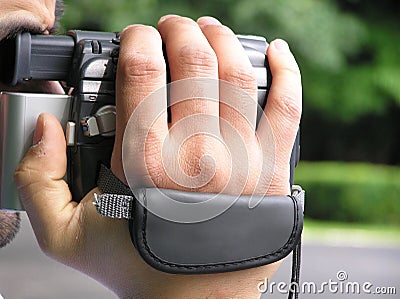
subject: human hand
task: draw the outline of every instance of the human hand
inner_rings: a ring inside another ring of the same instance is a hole
[[[257,80],[248,58],[233,32],[213,18],[201,18],[197,24],[190,20],[174,16],[167,16],[159,22],[159,32],[166,45],[171,75],[171,123],[167,124],[166,93],[158,92],[165,84],[165,68],[163,56],[159,49],[162,43],[158,33],[148,27],[131,26],[132,35],[124,34],[122,43],[128,44],[123,50],[121,65],[123,69],[117,79],[118,93],[117,102],[117,131],[125,132],[124,145],[121,139],[123,135],[118,133],[112,160],[112,169],[122,181],[128,180],[131,187],[153,186],[187,191],[219,193],[283,195],[290,194],[289,177],[289,161],[301,113],[301,85],[299,71],[286,43],[280,39],[274,42],[270,51],[279,50],[280,59],[270,61],[272,72],[287,63],[291,69],[273,73],[273,83],[265,112],[266,117],[262,117],[256,131],[257,97]],[[244,145],[242,152],[236,149]],[[121,144],[125,147],[122,151]]]
[[[57,0],[22,0],[14,1],[0,0],[0,40],[21,30],[29,30],[38,33],[47,34],[53,30],[56,17],[56,2],[59,9],[62,5],[62,1]]]
[[[75,268],[98,280],[122,297],[201,297],[206,295],[228,297],[249,297],[258,295],[257,282],[273,273],[277,265],[271,265],[237,272],[205,275],[173,275],[159,272],[150,267],[141,260],[131,243],[126,221],[101,218],[93,206],[93,192],[89,193],[79,204],[72,201],[68,187],[62,179],[66,170],[65,140],[60,125],[51,115],[44,114],[39,117],[34,140],[35,144],[21,163],[15,175],[21,199],[30,219],[40,246],[45,253],[65,264]],[[125,128],[131,115],[142,100],[165,84],[165,65],[161,49],[161,36],[167,47],[172,80],[196,77],[221,78],[241,87],[254,98],[257,87],[248,60],[233,34],[229,29],[218,24],[211,18],[202,18],[196,23],[186,18],[173,16],[159,20],[159,33],[151,27],[140,25],[130,26],[121,33],[121,47],[117,77],[117,125],[116,138],[112,161],[112,170],[121,180],[125,180],[122,159],[122,144]],[[275,151],[274,172],[267,190],[257,189],[258,176],[247,178],[244,193],[289,194],[289,159],[301,113],[301,87],[298,67],[286,44],[280,40],[271,43],[268,52],[269,62],[274,79],[265,111],[275,138]],[[205,154],[213,156],[216,171],[209,182],[200,186],[196,191],[207,192],[220,192],[226,181],[228,163],[225,156],[201,145],[210,143],[218,148],[218,144],[204,136],[199,136],[182,148],[178,158],[183,159],[183,172],[195,177],[200,157]],[[199,101],[191,100],[171,108],[172,122],[196,112],[214,114],[229,121],[240,120],[236,125],[247,145],[255,151],[249,163],[253,173],[261,173],[257,161],[264,158],[254,138],[254,123],[247,124],[246,119],[254,120],[255,106],[249,108],[249,116],[243,117],[228,109],[225,115],[221,115],[222,108],[214,106],[203,107]],[[169,134],[165,115],[154,129],[154,143],[147,143],[142,153],[148,175],[148,179],[158,187],[183,189],[169,178],[160,164],[160,140]]]
[[[28,30],[32,32],[46,34],[54,30],[56,21],[62,14],[62,0],[49,0],[45,1],[33,0],[29,0],[10,1],[0,0],[0,41],[9,36],[11,36],[17,32]],[[20,219],[18,213],[0,210],[0,248],[6,245],[13,239],[19,228]],[[31,83],[20,84],[15,87],[5,86],[0,83],[0,91],[23,91],[51,93],[63,93],[61,86],[55,82],[35,82]]]

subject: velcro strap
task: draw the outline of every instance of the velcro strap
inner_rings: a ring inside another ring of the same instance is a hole
[[[102,216],[120,219],[132,219],[132,214],[134,203],[135,198],[133,196],[125,195],[110,194],[106,193],[99,195],[95,193],[95,199],[94,204],[98,212]]]
[[[101,192],[104,192],[100,195],[95,193],[95,201],[93,202],[98,212],[101,216],[120,219],[131,219],[133,210],[134,202],[135,199],[129,187],[119,180],[108,168],[101,164],[98,180],[98,186]]]

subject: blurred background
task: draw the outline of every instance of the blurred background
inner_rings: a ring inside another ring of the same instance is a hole
[[[306,213],[308,218],[313,219],[391,225],[400,225],[400,167],[400,135],[400,2],[395,0],[370,1],[352,0],[330,0],[326,1],[306,0],[202,0],[121,0],[111,1],[89,0],[66,0],[66,9],[62,24],[62,31],[73,28],[94,30],[117,31],[132,23],[142,23],[156,26],[158,20],[163,14],[174,13],[196,18],[205,15],[213,15],[233,29],[236,33],[261,35],[270,40],[280,37],[288,41],[301,69],[303,81],[304,105],[301,129],[301,163],[296,172],[296,182],[303,185],[308,193]]]
[[[348,279],[362,281],[371,280],[374,285],[397,286],[397,296],[400,291],[400,79],[400,2],[396,0],[366,1],[356,0],[278,0],[113,0],[66,0],[65,14],[61,26],[61,34],[70,29],[81,29],[111,31],[119,31],[129,24],[142,23],[155,26],[161,16],[170,13],[179,14],[195,18],[205,15],[214,16],[237,33],[263,35],[269,40],[282,38],[288,41],[302,71],[304,103],[301,131],[301,161],[296,171],[295,182],[307,190],[303,279],[310,281],[322,281],[336,277],[337,271],[345,269],[350,274]],[[6,283],[8,275],[4,263],[7,257],[16,264],[15,246],[30,247],[22,239],[32,234],[26,219],[23,232],[12,245],[0,251],[0,291],[6,297],[6,288],[11,289],[11,285]],[[9,298],[66,298],[71,296],[62,285],[52,285],[61,292],[51,293],[50,289],[43,293],[23,294],[12,288]],[[85,298],[110,298],[107,291],[97,293],[95,286],[90,285],[87,289],[81,288],[78,297]],[[290,261],[286,260],[275,280],[289,282]],[[62,268],[67,281],[86,279]],[[382,296],[378,298],[399,298],[395,295]],[[334,298],[349,298],[336,293]],[[27,290],[35,290],[31,283]],[[52,264],[51,269],[58,266]]]

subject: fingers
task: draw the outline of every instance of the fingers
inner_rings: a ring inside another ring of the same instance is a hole
[[[60,233],[62,226],[67,224],[71,219],[73,210],[77,203],[71,203],[71,195],[67,185],[63,178],[66,172],[66,147],[64,134],[60,124],[56,118],[49,114],[41,114],[38,119],[34,137],[34,141],[35,145],[33,145],[17,168],[14,175],[15,182],[19,192],[19,196],[22,203],[27,212],[39,242],[42,246],[47,241],[42,238],[51,237],[62,237]]]
[[[269,170],[273,178],[271,183],[260,184],[262,188],[271,186],[270,194],[289,194],[289,161],[301,114],[301,80],[298,66],[286,43],[279,40],[272,42],[267,51],[273,80],[265,111],[267,118],[261,119],[257,132],[259,145],[254,135],[257,110],[257,81],[248,57],[233,32],[220,24],[217,20],[208,17],[199,19],[197,23],[187,18],[170,15],[160,19],[158,24],[159,34],[152,27],[137,25],[128,27],[121,35],[121,49],[117,77],[117,126],[116,139],[112,161],[112,170],[120,179],[124,180],[121,149],[123,134],[131,114],[135,115],[134,126],[129,128],[132,139],[144,141],[132,146],[134,152],[144,157],[145,162],[136,167],[140,176],[149,176],[147,161],[153,161],[151,166],[160,173],[158,166],[165,136],[177,136],[173,130],[175,124],[184,119],[200,115],[211,116],[216,119],[221,118],[217,124],[203,121],[211,119],[206,117],[196,117],[196,124],[184,123],[183,128],[192,127],[179,133],[204,132],[202,121],[208,130],[217,128],[224,140],[230,137],[224,135],[221,119],[235,128],[243,138],[246,145],[254,151],[250,153],[249,163],[257,170]],[[152,101],[142,100],[164,86],[166,74],[160,34],[166,46],[172,83],[171,92],[171,105],[177,99],[181,100],[171,107],[172,124],[169,132],[165,115],[158,117],[160,110],[165,111],[166,99],[163,95]],[[201,138],[197,136],[191,144],[196,148],[188,152],[201,152]],[[227,85],[207,86],[204,82],[217,81],[218,78],[227,81]],[[260,144],[263,145],[261,151],[265,161],[257,163],[260,156]],[[252,168],[250,173],[259,173]],[[148,140],[147,135],[152,136],[152,141]],[[209,96],[216,101],[206,100]],[[183,84],[174,84],[183,80]],[[209,93],[210,88],[216,94]],[[271,149],[276,154],[270,155]],[[147,134],[143,140],[143,133]]]
[[[272,85],[268,95],[267,104],[264,110],[270,124],[267,124],[266,119],[262,118],[258,129],[258,133],[261,138],[268,129],[268,125],[272,129],[275,145],[275,172],[277,175],[271,185],[279,189],[275,191],[278,194],[289,194],[289,162],[292,149],[296,134],[298,130],[302,108],[302,99],[301,78],[299,69],[294,57],[290,51],[286,42],[282,40],[274,40],[268,48],[267,54],[272,75]]]
[[[257,81],[251,64],[246,53],[235,34],[228,27],[224,26],[216,19],[209,17],[202,17],[197,21],[203,33],[206,37],[216,54],[218,59],[218,64],[219,78],[224,81],[228,82],[229,84],[220,83],[220,117],[225,120],[237,130],[244,137],[254,137],[257,111]],[[223,126],[220,133],[224,133]]]
[[[166,47],[170,69],[171,81],[175,81],[192,78],[191,81],[184,82],[179,84],[179,88],[174,89],[174,84],[171,88],[171,124],[172,126],[185,117],[196,114],[204,114],[212,116],[217,120],[219,115],[218,100],[218,87],[217,83],[218,75],[218,65],[217,58],[213,50],[197,24],[192,20],[187,18],[171,15],[159,19],[158,28]],[[198,80],[194,78],[205,78],[213,80]],[[213,98],[207,101],[206,98]]]
[[[112,160],[112,171],[123,181],[124,177],[122,166],[122,141],[125,129],[130,118],[135,111],[134,117],[136,117],[137,125],[134,134],[138,135],[149,134],[153,136],[155,142],[162,140],[168,131],[167,116],[166,111],[167,103],[165,90],[166,76],[166,70],[164,58],[162,52],[162,44],[160,36],[153,27],[141,25],[134,25],[126,28],[121,34],[120,52],[117,72],[116,85],[116,104],[117,114],[116,127],[116,138]],[[158,92],[156,96],[149,98],[156,91]],[[152,122],[159,119],[154,125]]]
[[[39,0],[29,1],[25,0],[25,1],[19,0],[21,1],[1,1],[0,22],[0,40],[17,32],[22,31],[31,31],[43,33],[49,33],[54,26],[55,20],[55,10],[56,0],[47,0],[43,1]]]

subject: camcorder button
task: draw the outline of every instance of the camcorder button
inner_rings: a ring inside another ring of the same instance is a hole
[[[67,146],[74,146],[75,144],[75,130],[76,126],[75,122],[68,121],[66,127],[66,140]]]

